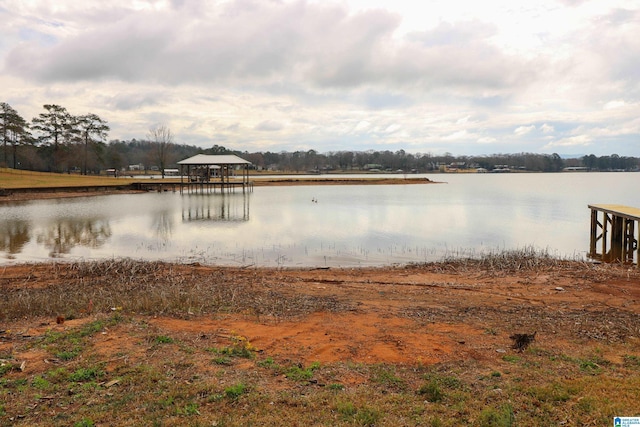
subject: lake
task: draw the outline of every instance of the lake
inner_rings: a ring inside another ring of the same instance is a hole
[[[444,183],[419,185],[374,185],[257,187],[250,193],[195,195],[172,193],[125,194],[0,204],[0,265],[58,260],[88,260],[126,257],[137,259],[242,266],[374,266],[439,260],[445,257],[474,255],[512,249],[535,248],[559,257],[585,259],[589,245],[590,213],[587,204],[612,203],[640,207],[639,173],[563,173],[551,174],[508,174],[442,174],[420,175]]]

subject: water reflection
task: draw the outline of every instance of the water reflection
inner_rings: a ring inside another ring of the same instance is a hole
[[[249,202],[250,194],[227,194],[223,193],[209,195],[195,194],[185,195],[182,201],[182,218],[183,222],[199,221],[228,221],[232,222],[236,221],[243,222],[249,221]]]
[[[77,246],[83,246],[91,248],[98,248],[106,243],[112,234],[109,223],[109,221],[101,219],[87,219],[71,218],[56,221],[36,234],[36,241],[49,250],[49,257],[58,257],[64,254],[69,254],[72,249]]]
[[[156,232],[156,237],[157,237],[165,241],[167,241],[171,238],[174,227],[174,221],[171,209],[165,209],[159,211],[154,214],[152,221],[152,227]]]
[[[30,238],[29,223],[23,220],[10,220],[5,222],[0,222],[0,251],[6,252],[9,259],[12,259],[14,256],[22,251],[24,246],[29,242]]]

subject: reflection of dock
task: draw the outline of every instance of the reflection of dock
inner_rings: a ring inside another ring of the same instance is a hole
[[[634,263],[634,252],[638,266],[640,267],[638,248],[638,242],[640,235],[636,239],[635,230],[640,228],[636,226],[636,222],[640,222],[640,209],[622,205],[606,204],[599,205],[589,205],[591,212],[591,228],[589,257],[606,262]],[[597,251],[600,246],[600,252]]]
[[[249,196],[245,194],[237,196],[223,194],[221,195],[199,195],[192,194],[187,198],[183,199],[185,202],[182,209],[182,219],[184,222],[199,221],[214,221],[241,222],[249,220]]]

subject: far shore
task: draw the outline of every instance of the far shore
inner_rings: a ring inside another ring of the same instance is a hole
[[[100,195],[142,193],[147,192],[133,189],[131,185],[88,185],[80,187],[29,187],[4,189],[0,194],[0,203],[8,202],[64,198],[84,197]],[[264,178],[258,177],[251,180],[255,187],[278,186],[323,185],[395,185],[430,184],[439,183],[426,178],[380,178],[374,177],[360,178],[307,178],[303,177],[297,178],[282,178],[274,177]],[[162,183],[171,184],[180,184],[179,180],[173,178],[162,180]]]

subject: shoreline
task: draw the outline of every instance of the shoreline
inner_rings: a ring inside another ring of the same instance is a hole
[[[136,190],[131,187],[137,183],[116,186],[93,186],[71,187],[67,190],[63,187],[33,187],[0,189],[0,203],[9,202],[65,198],[88,197],[102,195],[147,193],[143,190]],[[315,185],[404,185],[427,184],[437,184],[442,182],[433,181],[427,178],[335,178],[279,178],[275,177],[263,178],[258,178],[250,180],[255,187]],[[160,182],[172,185],[180,184],[180,182],[173,179]]]

